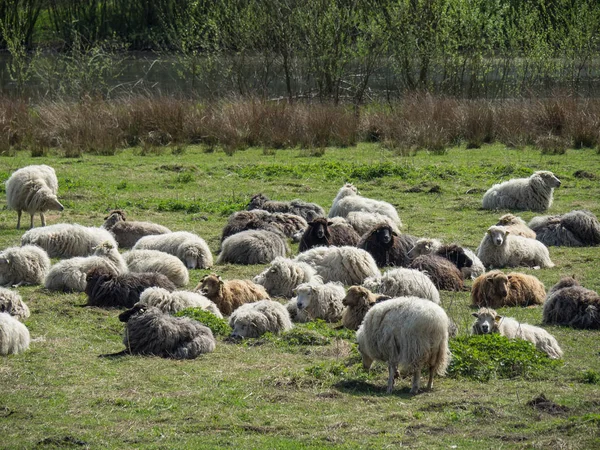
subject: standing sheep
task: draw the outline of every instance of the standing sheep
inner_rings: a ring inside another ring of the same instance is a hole
[[[279,303],[271,300],[265,299],[257,302],[244,304],[234,311],[229,320],[229,324],[232,328],[232,332],[231,336],[235,338],[257,338],[268,332],[278,334],[282,332],[290,330],[293,326],[287,309]]]
[[[285,257],[290,250],[287,243],[281,235],[276,233],[264,230],[246,230],[228,237],[222,242],[222,250],[217,260],[218,264],[230,263],[237,264],[265,264],[270,262],[279,256]]]
[[[46,252],[39,247],[31,245],[26,245],[22,247],[10,247],[0,252],[0,286],[4,286],[37,285],[43,282],[50,268],[51,262]]]
[[[320,206],[314,203],[309,203],[296,199],[289,202],[277,201],[270,200],[265,194],[260,193],[253,196],[247,207],[247,210],[253,210],[258,209],[265,210],[272,213],[291,213],[302,217],[307,221],[311,221],[319,217],[324,217],[325,215],[324,209]]]
[[[568,246],[572,247],[595,246],[600,245],[600,223],[595,215],[589,211],[585,210],[575,210],[563,215],[547,216],[534,217],[528,225],[536,232],[536,239],[548,246]]]
[[[365,250],[371,254],[375,260],[378,267],[393,266],[407,267],[410,263],[409,253],[415,245],[417,241],[416,237],[409,235],[396,233],[391,226],[385,223],[378,225],[363,235],[357,245],[357,247]]]
[[[536,238],[536,232],[527,226],[526,222],[521,218],[512,214],[505,214],[499,218],[499,221],[495,224],[498,226],[503,226],[509,230],[512,234],[534,239]]]
[[[188,269],[204,269],[212,267],[213,263],[213,258],[207,243],[200,237],[192,233],[179,231],[163,234],[151,235],[140,238],[133,247],[133,250],[158,250],[176,256],[185,264]]]
[[[454,263],[461,271],[464,278],[475,278],[485,272],[485,267],[479,258],[469,249],[465,247],[460,247],[455,244],[443,245],[441,241],[437,239],[426,238],[422,238],[417,240],[414,246],[409,253],[411,260],[421,255],[432,254],[436,254],[444,257]],[[471,264],[467,265],[470,259]]]
[[[30,342],[30,335],[27,327],[14,317],[6,312],[0,312],[0,355],[3,356],[20,353],[28,349]]]
[[[112,210],[104,220],[103,228],[111,232],[114,236],[120,248],[132,248],[138,240],[144,236],[170,233],[171,230],[161,225],[150,222],[128,221],[127,222],[125,212],[121,210]]]
[[[393,297],[406,297],[413,296],[429,300],[440,305],[440,294],[430,278],[423,273],[415,269],[399,268],[386,271],[383,275],[368,278],[364,281],[363,286],[372,292]]]
[[[263,286],[270,295],[274,297],[281,297],[290,298],[294,295],[293,291],[296,286],[309,281],[317,276],[316,271],[313,267],[306,263],[300,262],[282,257],[278,257],[270,264],[272,265],[255,277],[253,281],[258,284]]]
[[[464,285],[462,272],[455,265],[447,259],[437,255],[431,254],[429,255],[422,255],[414,259],[411,263],[408,268],[418,270],[424,273],[431,279],[438,290],[455,291],[461,291],[468,290]]]
[[[361,238],[350,225],[341,223],[337,224],[325,218],[319,217],[308,223],[308,226],[303,234],[299,244],[299,253],[314,247],[321,246],[355,246]]]
[[[321,319],[327,322],[336,322],[340,320],[343,312],[343,300],[345,296],[345,291],[343,286],[339,283],[332,282],[324,284],[318,282],[312,281],[300,285],[296,288],[297,296],[297,306],[299,311],[306,311],[307,315],[312,319]]]
[[[376,200],[360,196],[355,186],[347,183],[339,190],[337,195],[334,200],[331,208],[328,217],[346,217],[351,211],[358,211],[376,213],[389,217],[397,226],[401,227],[402,223],[395,208],[389,203],[384,201]]]
[[[543,314],[543,324],[553,324],[582,329],[600,329],[600,297],[596,292],[581,286],[576,280],[571,277],[563,277],[549,292],[544,305]]]
[[[400,366],[412,374],[412,383],[411,394],[417,394],[419,390],[421,371],[426,366],[429,370],[429,377],[427,389],[432,390],[434,374],[444,375],[450,360],[450,353],[448,345],[448,333],[449,323],[447,315],[441,307],[431,302],[414,297],[401,297],[375,304],[366,315],[357,333],[358,348],[363,360],[363,367],[368,370],[375,360],[387,362],[389,372],[387,388],[387,394],[392,393],[395,377]]]
[[[361,286],[351,286],[342,302],[343,306],[345,306],[342,316],[342,324],[345,328],[357,331],[366,314],[374,304],[380,301],[389,299],[392,297],[378,294],[374,294],[367,289]]]
[[[18,292],[8,289],[0,287],[0,312],[7,313],[20,320],[24,320],[30,316],[30,311],[27,305],[23,302],[21,297]]]
[[[164,275],[178,287],[186,286],[189,281],[189,272],[183,263],[176,257],[167,253],[155,250],[131,250],[122,254],[130,272],[140,273],[149,272],[156,272]]]
[[[264,287],[249,280],[230,280],[224,281],[221,277],[214,274],[204,276],[195,290],[198,291],[215,303],[223,315],[228,316],[235,310],[243,304],[255,302],[264,299],[269,299],[269,296]]]
[[[471,291],[471,300],[473,306],[493,308],[522,306],[523,307],[539,305],[543,304],[546,296],[545,286],[534,276],[514,272],[506,274],[498,270],[493,270],[478,277],[474,282]]]
[[[216,304],[204,296],[196,292],[182,291],[175,291],[171,292],[163,288],[157,287],[149,287],[142,292],[140,296],[140,303],[149,306],[156,307],[166,314],[174,314],[186,308],[200,308],[213,314],[219,318],[223,317]]]

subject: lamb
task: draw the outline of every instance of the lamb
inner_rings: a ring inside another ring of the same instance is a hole
[[[510,307],[522,306],[523,307],[539,305],[544,303],[546,295],[545,286],[537,278],[533,276],[515,272],[505,274],[498,270],[493,270],[478,277],[474,282],[471,291],[471,300],[473,306],[493,308]]]
[[[210,312],[219,318],[223,317],[216,304],[204,296],[196,292],[182,291],[175,291],[171,292],[166,289],[158,287],[149,287],[142,292],[140,296],[140,303],[149,306],[156,307],[166,314],[173,314],[187,308],[200,308]]]
[[[307,221],[300,216],[286,213],[272,213],[262,210],[254,210],[250,211],[242,211],[234,213],[228,217],[228,221],[222,232],[221,242],[231,235],[250,229],[261,229],[278,233],[283,233],[286,237],[291,238],[298,233],[302,232],[307,226]]]
[[[326,285],[314,280],[300,285],[296,288],[297,296],[297,306],[299,311],[306,311],[307,315],[312,319],[321,319],[327,322],[336,322],[340,320],[343,312],[343,306],[342,302],[345,296],[345,291],[343,286],[339,283],[335,283],[331,282]]]
[[[399,365],[412,374],[412,383],[411,394],[417,394],[419,390],[421,371],[426,366],[429,370],[429,377],[427,389],[432,390],[434,374],[444,375],[450,360],[450,353],[448,345],[448,332],[449,324],[447,315],[441,307],[431,302],[414,297],[401,297],[375,304],[367,313],[356,335],[364,369],[368,370],[375,359],[388,363],[389,375],[386,393],[391,394]]]
[[[505,227],[499,226],[491,226],[487,231],[477,250],[477,255],[485,266],[491,268],[497,268],[523,266],[547,268],[554,267],[554,263],[551,261],[547,247],[539,241],[519,236],[513,236]]]
[[[430,278],[420,271],[413,269],[399,268],[386,271],[383,275],[368,278],[364,281],[363,286],[372,292],[394,297],[413,296],[429,300],[440,305],[440,296],[439,292]]]
[[[438,290],[455,291],[461,291],[468,290],[464,285],[463,275],[457,267],[447,259],[437,255],[429,254],[431,255],[422,255],[414,259],[408,268],[415,269],[425,273],[431,279]]]
[[[30,311],[27,305],[23,301],[18,292],[6,288],[0,287],[0,313],[7,313],[20,320],[24,320],[30,316]]]
[[[293,326],[288,311],[285,306],[275,301],[266,299],[257,302],[244,304],[234,311],[229,320],[229,324],[232,329],[231,337],[238,339],[249,338],[257,338],[268,332],[276,334],[290,330]]]
[[[320,217],[308,223],[308,226],[304,232],[299,244],[299,253],[314,247],[321,246],[355,246],[361,238],[350,225],[341,223],[336,224],[328,219]]]
[[[498,315],[494,309],[486,308],[482,308],[477,312],[471,314],[477,319],[472,327],[472,334],[478,335],[485,334],[497,333],[510,339],[522,339],[533,343],[537,349],[545,353],[552,359],[559,359],[563,356],[563,352],[557,341],[552,335],[542,328],[524,323],[520,323],[513,318]]]
[[[112,234],[108,231],[102,228],[94,227],[86,227],[76,224],[57,224],[41,228],[28,230],[21,238],[21,245],[36,245],[45,250],[50,258],[69,258],[81,256],[89,256],[93,254],[95,248],[106,241],[110,241],[116,249],[118,246]]]
[[[5,356],[11,354],[15,354],[23,352],[29,348],[30,342],[30,335],[27,327],[14,317],[6,312],[0,312],[0,355]]]
[[[270,231],[262,230],[246,230],[228,237],[222,242],[222,250],[217,260],[218,264],[230,263],[237,264],[265,264],[270,262],[279,256],[285,257],[290,251],[287,243],[281,235]]]
[[[165,358],[186,359],[193,359],[202,354],[213,352],[216,346],[216,342],[210,329],[199,322],[186,317],[176,318],[164,313],[156,307],[150,307],[138,302],[133,308],[125,311],[119,315],[119,320],[126,323],[123,341],[126,348],[122,353],[146,355],[153,355]]]
[[[401,227],[402,223],[395,208],[389,203],[384,201],[376,200],[360,196],[356,187],[351,184],[347,183],[339,190],[337,195],[334,200],[331,208],[328,217],[337,217],[335,216],[346,217],[351,211],[359,211],[373,213],[377,213],[389,217],[397,226]]]
[[[342,316],[342,324],[345,328],[357,331],[366,314],[373,305],[379,301],[390,299],[391,297],[383,295],[374,294],[367,289],[361,286],[351,286],[342,302],[345,307]]]
[[[158,250],[176,256],[185,264],[188,269],[204,269],[212,267],[213,263],[213,258],[207,243],[200,237],[195,234],[187,232],[180,231],[166,234],[154,235],[147,236],[140,238],[133,247],[133,250]]]
[[[150,287],[157,287],[162,288],[168,291],[174,291],[177,287],[166,276],[160,273],[153,272],[141,273],[122,273],[117,275],[102,268],[95,268],[87,273],[85,292],[88,298],[87,306],[93,306],[107,308],[118,308],[122,307],[131,308],[140,300],[140,296],[143,291]]]
[[[556,285],[551,288],[546,299],[543,310],[543,323],[561,325],[581,329],[600,329],[600,297],[596,292],[579,285],[581,284],[571,277],[563,277]]]
[[[243,304],[254,302],[264,299],[269,299],[269,296],[264,287],[249,280],[229,280],[225,281],[219,276],[215,274],[210,274],[202,278],[196,289],[209,299],[215,303],[223,315],[228,316],[235,310]]]
[[[10,247],[0,252],[0,286],[4,286],[37,285],[42,283],[50,268],[51,262],[46,252],[39,247],[31,245],[26,245],[22,247]]]
[[[247,207],[247,210],[251,210],[260,209],[268,211],[272,213],[291,213],[302,217],[307,221],[312,221],[319,217],[324,217],[325,215],[324,209],[320,206],[314,203],[309,203],[296,199],[289,202],[277,201],[270,200],[265,194],[260,193],[253,196]]]
[[[293,297],[293,289],[300,284],[307,282],[317,276],[316,271],[313,267],[306,263],[296,261],[278,256],[278,258],[271,262],[271,266],[255,277],[253,281],[258,284],[262,285],[271,296],[289,298]]]
[[[300,262],[308,263],[314,267],[318,275],[322,278],[324,282],[337,281],[348,285],[361,284],[368,277],[381,274],[372,256],[364,250],[353,247],[344,246],[342,247],[316,247],[299,254],[294,260]]]
[[[120,248],[132,248],[138,240],[144,236],[170,233],[171,230],[161,225],[150,222],[131,221],[127,221],[125,212],[122,210],[112,210],[107,217],[104,218],[105,221],[102,227],[113,234]]]
[[[64,206],[57,200],[58,183],[54,169],[46,165],[30,165],[17,170],[9,178],[6,182],[6,190],[7,208],[10,210],[17,210],[18,216],[17,229],[20,229],[22,211],[26,211],[31,216],[30,228],[34,228],[34,215],[39,212],[42,226],[46,226],[46,222],[44,213],[49,210],[64,211]]]
[[[189,283],[189,272],[183,263],[175,256],[156,250],[131,250],[122,254],[130,272],[140,273],[147,272],[157,272],[166,276],[176,287],[183,287]]]
[[[553,200],[553,190],[561,185],[560,181],[551,171],[537,171],[528,178],[512,179],[493,186],[484,194],[482,203],[483,209],[497,210],[498,209],[510,209],[540,211],[545,211],[551,207]]]
[[[568,246],[572,247],[595,246],[600,245],[600,223],[595,215],[587,210],[575,210],[563,215],[545,216],[534,217],[528,225],[536,232],[536,239],[548,246]]]
[[[472,251],[465,247],[459,247],[455,244],[443,245],[441,241],[437,239],[423,238],[417,240],[414,246],[409,253],[411,260],[421,255],[430,254],[436,254],[445,257],[453,262],[461,271],[464,278],[475,278],[485,272],[485,268],[482,262]],[[461,262],[460,252],[457,247],[461,249],[464,254],[464,260]],[[468,260],[471,260],[471,266],[468,265]]]
[[[409,252],[415,245],[417,241],[416,237],[409,235],[396,233],[389,225],[382,223],[373,228],[362,236],[356,247],[366,250],[372,255],[376,262],[378,267],[395,266],[407,267],[410,263]]]
[[[495,225],[506,227],[512,234],[534,239],[536,238],[536,232],[531,229],[522,218],[519,217],[512,214],[505,214],[499,218],[499,220]]]
[[[400,231],[397,224],[389,217],[378,213],[365,212],[361,211],[352,211],[347,214],[346,219],[349,224],[355,229],[360,236],[362,236],[376,226],[382,223],[384,223],[391,227],[392,231],[400,235]]]

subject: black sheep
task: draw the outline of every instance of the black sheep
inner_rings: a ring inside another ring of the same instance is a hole
[[[543,323],[567,326],[582,329],[600,329],[600,296],[594,291],[583,287],[576,280],[571,277],[563,277],[548,293],[543,310]]]
[[[321,246],[355,246],[361,238],[352,227],[348,224],[332,222],[325,218],[319,217],[308,223],[308,227],[305,231],[299,243],[299,251],[302,252],[314,247]]]
[[[473,262],[465,253],[463,248],[455,244],[448,245],[443,245],[440,249],[436,251],[436,254],[450,261],[460,270],[464,267],[468,268],[472,266]]]
[[[375,260],[378,267],[393,266],[408,267],[411,261],[409,253],[414,246],[417,240],[414,236],[403,234],[399,234],[392,229],[388,224],[380,224],[364,234],[358,243],[357,247],[365,250],[371,254]]]
[[[455,291],[461,291],[468,290],[464,285],[464,281],[462,273],[452,262],[445,258],[434,254],[417,256],[408,267],[425,273],[432,281],[438,290]]]

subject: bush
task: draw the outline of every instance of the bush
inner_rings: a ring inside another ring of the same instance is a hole
[[[226,320],[219,318],[210,312],[200,308],[185,308],[174,315],[177,317],[188,317],[198,321],[210,328],[214,336],[227,336],[231,334],[232,330]]]

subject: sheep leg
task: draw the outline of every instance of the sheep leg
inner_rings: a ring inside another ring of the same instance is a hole
[[[23,211],[19,210],[17,211],[18,215],[17,229],[20,229],[20,224],[22,212]]]
[[[34,214],[31,214],[30,217],[30,229],[34,227]]]
[[[40,213],[41,222],[41,226],[46,226],[46,222],[44,213]],[[32,228],[33,226],[33,215],[32,217]]]
[[[417,369],[413,372],[412,383],[412,387],[410,391],[410,393],[414,395],[418,393],[419,392],[420,378],[420,371],[421,370]]]
[[[389,362],[388,366],[389,372],[387,391],[388,394],[391,394],[393,390],[394,382],[398,368],[396,363]]]
[[[428,390],[432,390],[433,386],[433,381],[435,370],[436,369],[432,366],[430,366],[429,369],[429,378],[428,382],[427,387]]]

